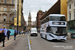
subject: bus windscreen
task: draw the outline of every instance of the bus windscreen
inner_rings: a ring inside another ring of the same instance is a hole
[[[66,21],[66,18],[63,16],[59,17],[55,16],[50,16],[50,21]]]
[[[68,35],[66,33],[66,27],[51,27],[51,29],[52,33],[58,36]]]

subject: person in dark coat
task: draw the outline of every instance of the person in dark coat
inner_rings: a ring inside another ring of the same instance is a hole
[[[3,42],[3,47],[5,47],[4,42],[5,44],[5,37],[4,30],[3,29],[1,35],[2,35],[1,39]]]
[[[10,33],[11,33],[8,29],[7,34],[7,38],[9,41]]]
[[[16,37],[17,34],[15,30],[14,35],[14,39],[15,41]]]
[[[0,43],[1,41],[2,33],[1,35],[2,31],[0,31]]]

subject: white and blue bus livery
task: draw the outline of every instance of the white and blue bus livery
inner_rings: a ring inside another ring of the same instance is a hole
[[[66,28],[66,19],[65,15],[57,14],[51,14],[45,18],[41,21],[41,28],[40,29],[41,37],[46,38],[48,40],[60,40],[65,41],[67,37]]]

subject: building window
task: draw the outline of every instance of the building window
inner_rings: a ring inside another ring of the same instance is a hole
[[[12,12],[12,9],[11,10]]]
[[[0,2],[3,2],[3,0],[0,0]]]
[[[71,4],[69,4],[69,9],[71,9]]]
[[[12,16],[12,21],[14,21],[14,16]]]
[[[74,20],[75,18],[75,10],[74,12]]]
[[[4,0],[5,5],[6,4],[6,0]]]
[[[12,0],[12,4],[14,4],[14,0]]]
[[[4,8],[4,11],[6,11],[6,8]]]
[[[75,1],[74,3],[74,8],[75,6]]]
[[[6,21],[6,17],[5,15],[3,20]]]
[[[71,13],[69,13],[69,20],[71,20]]]
[[[13,11],[14,13],[14,8]]]
[[[4,23],[3,28],[5,28],[6,27]]]

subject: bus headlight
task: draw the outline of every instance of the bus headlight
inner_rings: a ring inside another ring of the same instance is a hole
[[[53,37],[50,33],[49,35],[54,38],[54,35]]]
[[[65,38],[67,36],[62,37]]]

